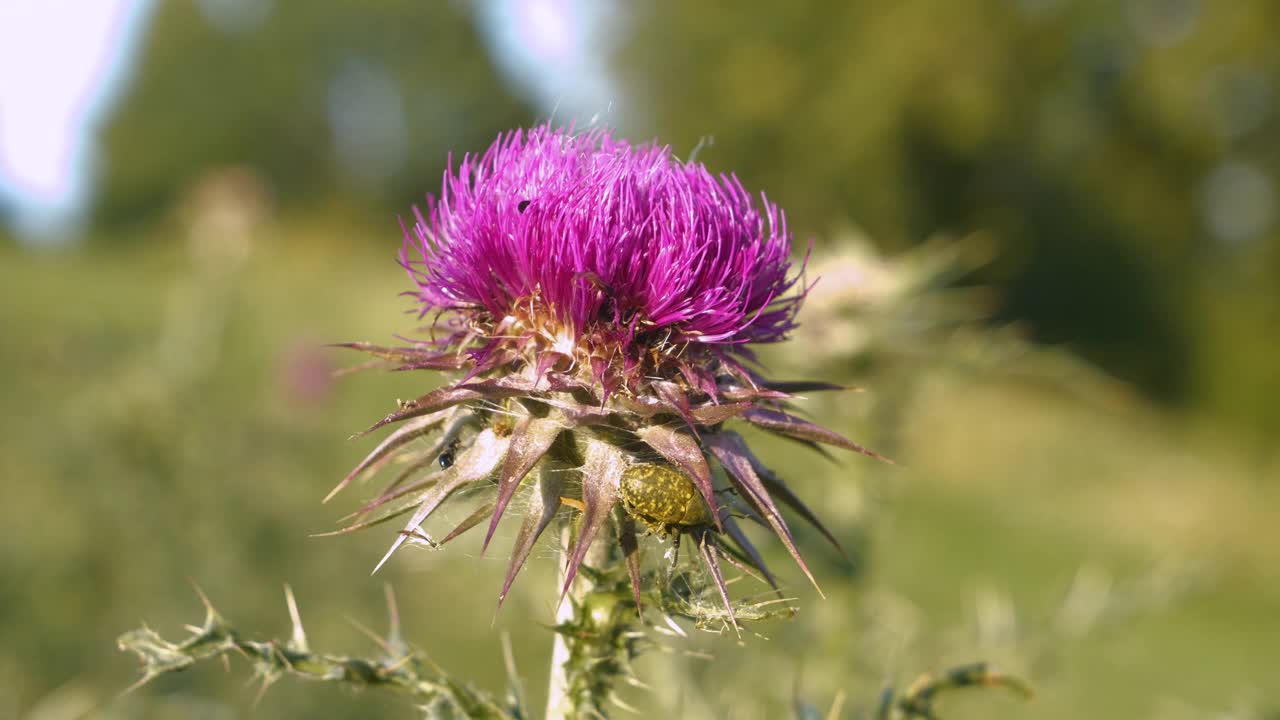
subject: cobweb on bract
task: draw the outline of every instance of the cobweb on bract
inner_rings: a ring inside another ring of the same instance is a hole
[[[679,538],[641,531],[638,535],[643,587],[642,604],[644,623],[662,634],[688,636],[676,620],[684,620],[695,629],[719,634],[734,629],[734,623],[787,619],[795,615],[794,598],[770,586],[762,575],[748,566],[749,559],[728,556],[724,574],[732,599],[733,617],[723,603],[714,579],[699,556],[698,539],[688,534]],[[431,572],[436,553],[450,552],[461,553],[469,560],[481,559],[504,565],[508,559],[501,549],[510,543],[515,530],[501,525],[488,552],[483,554],[478,546],[479,532],[464,540],[447,533],[472,518],[487,519],[492,511],[492,486],[485,485],[461,490],[417,531],[411,531],[405,547],[421,559],[414,562],[417,571]],[[548,532],[535,546],[528,563],[542,565],[541,571],[562,566],[570,558],[560,541],[560,533]],[[513,497],[508,511],[522,514],[528,507],[535,488],[523,485]],[[573,468],[543,470],[568,474],[564,489],[569,495],[579,491],[580,483]],[[572,519],[578,510],[563,504],[557,513],[558,519]]]
[[[371,527],[412,512],[428,517],[397,532],[383,562],[400,546],[439,551],[493,516],[495,505],[506,504],[512,515],[526,515],[556,498],[536,496],[542,481],[525,480],[509,495],[500,491],[493,475],[487,479],[473,470],[488,465],[484,448],[511,432],[502,419],[508,416],[521,418],[504,404],[481,400],[413,420],[383,438],[379,445],[337,485],[330,497],[349,484],[382,483],[382,490],[343,520],[347,524],[334,535]],[[736,616],[746,620],[791,616],[795,610],[776,598],[765,600],[747,597],[731,604],[722,574],[741,582],[737,571],[777,590],[777,582],[734,519],[765,522],[740,498],[721,468],[712,472],[726,533],[710,526],[662,527],[641,542],[628,529],[621,534],[624,547],[630,542],[649,548],[665,539],[677,544],[683,536],[685,552],[679,557],[678,568],[664,567],[663,574],[646,567],[644,583],[637,585],[633,594],[641,606],[665,608],[705,628],[714,628],[726,621],[734,627]],[[561,525],[581,510],[583,490],[579,467],[568,458],[546,459],[538,465],[537,476],[557,475],[563,482],[552,483],[562,502],[556,504],[551,521]],[[564,561],[560,542],[541,538],[534,546],[516,544],[499,602],[506,598],[507,587],[528,558],[553,558],[554,564]],[[636,462],[661,462],[647,442],[630,436],[630,429],[619,426],[613,443]],[[448,470],[466,462],[471,479],[458,486]],[[708,586],[716,588],[722,609],[712,611],[703,600]],[[654,580],[680,569],[684,575],[679,587]],[[489,535],[481,552],[465,551],[471,556],[498,557],[502,551],[488,548]],[[615,508],[615,521],[620,527],[633,525],[625,510]],[[635,522],[642,535],[650,535],[641,522]],[[490,534],[502,526],[494,520],[490,525]],[[513,534],[509,523],[502,535]],[[657,565],[672,565],[670,557]],[[641,601],[636,594],[653,595]]]

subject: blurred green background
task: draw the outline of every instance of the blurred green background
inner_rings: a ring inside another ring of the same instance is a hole
[[[851,550],[851,566],[803,529],[798,537],[829,597],[820,599],[775,546],[768,553],[802,607],[796,621],[762,626],[742,644],[699,634],[641,662],[649,690],[627,690],[628,703],[680,717],[784,717],[796,697],[825,709],[842,690],[853,718],[883,685],[980,658],[1022,675],[1039,690],[1031,706],[993,692],[945,699],[944,717],[1280,717],[1280,225],[1276,181],[1280,160],[1280,12],[1270,0],[1010,0],[748,3],[372,0],[364,3],[224,0],[157,0],[138,12],[119,93],[90,131],[92,190],[70,224],[32,232],[14,195],[0,203],[0,471],[0,718],[412,717],[405,699],[281,681],[256,706],[245,666],[196,668],[117,699],[137,669],[113,638],[144,621],[170,637],[202,618],[192,581],[241,629],[264,636],[288,634],[281,585],[292,584],[316,648],[371,652],[348,620],[383,629],[383,582],[395,585],[409,638],[453,672],[495,691],[503,686],[499,634],[508,632],[536,708],[544,692],[554,550],[547,548],[500,613],[494,610],[504,557],[464,544],[439,553],[403,554],[374,578],[368,573],[391,539],[385,532],[316,539],[359,501],[355,492],[322,507],[318,501],[372,445],[346,438],[437,380],[425,374],[331,376],[351,359],[320,345],[410,331],[396,217],[437,187],[448,156],[483,149],[499,131],[546,120],[606,123],[633,140],[656,138],[780,202],[801,249],[813,238],[812,274],[823,275],[794,341],[765,353],[777,376],[814,377],[861,386],[864,392],[807,401],[812,415],[898,460],[900,468],[843,456],[834,464],[763,445]]]

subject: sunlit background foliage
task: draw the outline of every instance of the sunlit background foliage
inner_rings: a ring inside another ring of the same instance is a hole
[[[947,700],[945,717],[1273,717],[1280,709],[1280,485],[1280,113],[1280,12],[1267,0],[1041,0],[590,3],[572,0],[300,2],[162,0],[139,4],[117,95],[88,133],[90,193],[68,222],[34,230],[16,193],[0,201],[0,399],[0,578],[0,717],[241,717],[255,711],[244,672],[201,667],[115,701],[136,670],[113,639],[142,618],[168,634],[201,616],[191,579],[240,627],[287,634],[281,584],[292,584],[314,645],[357,651],[368,642],[348,621],[381,625],[383,580],[397,586],[408,636],[453,672],[497,691],[504,681],[499,636],[508,631],[530,694],[544,692],[553,564],[549,548],[500,613],[491,606],[504,564],[471,545],[401,557],[371,579],[386,536],[311,539],[352,508],[318,501],[369,446],[345,438],[434,380],[421,374],[330,376],[346,359],[322,342],[387,339],[412,327],[394,254],[401,238],[396,216],[437,186],[448,155],[483,149],[500,130],[545,120],[607,123],[635,141],[656,137],[782,204],[801,247],[812,237],[815,288],[794,341],[765,354],[776,376],[822,377],[866,390],[808,401],[806,411],[900,461],[902,468],[808,457],[760,441],[846,544],[850,565],[805,529],[796,536],[829,597],[823,601],[770,549],[802,611],[796,621],[756,626],[769,639],[696,636],[646,657],[629,703],[692,717],[779,717],[798,700],[825,709],[842,690],[853,718],[882,685],[979,658],[1020,673],[1039,690],[1033,704],[985,693]],[[399,698],[281,682],[257,706],[265,716],[409,717]],[[1,86],[0,124],[17,116],[13,81]],[[39,77],[41,60],[5,70]]]

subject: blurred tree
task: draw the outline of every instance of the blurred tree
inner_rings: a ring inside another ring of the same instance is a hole
[[[481,149],[501,130],[528,122],[532,115],[502,88],[473,28],[470,13],[457,3],[381,0],[359,3],[289,1],[260,3],[225,0],[167,0],[156,7],[132,85],[102,135],[103,159],[93,219],[102,227],[130,225],[168,207],[183,188],[210,167],[246,164],[264,175],[285,207],[320,203],[340,194],[344,201],[401,211],[433,186],[449,150]]]
[[[1132,0],[1122,3],[1052,0],[976,0],[961,3],[891,0],[852,3],[812,0],[745,7],[733,2],[686,3],[658,0],[635,14],[633,40],[620,52],[619,64],[649,114],[636,123],[686,153],[706,134],[715,138],[715,164],[736,167],[749,185],[764,187],[786,208],[801,238],[850,217],[890,249],[911,245],[938,231],[990,231],[1000,240],[1004,257],[979,278],[1004,290],[1000,319],[1024,321],[1038,341],[1061,342],[1169,402],[1201,399],[1217,355],[1200,347],[1209,335],[1196,308],[1214,289],[1202,267],[1227,227],[1252,254],[1277,244],[1271,169],[1280,151],[1269,106],[1280,64],[1274,39],[1280,28],[1274,5],[1260,0],[1211,5],[1190,0]],[[1227,211],[1202,198],[1202,186],[1224,159],[1244,152],[1269,162],[1255,162],[1250,225],[1229,209],[1242,197],[1231,189],[1218,193]],[[1267,417],[1242,409],[1231,414],[1268,425]],[[1267,359],[1280,364],[1280,351],[1271,350]]]

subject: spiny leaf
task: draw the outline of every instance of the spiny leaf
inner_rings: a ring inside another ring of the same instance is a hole
[[[336,369],[332,371],[332,377],[336,379],[368,370],[386,367],[386,363],[382,360],[378,359],[372,359],[355,365]]]
[[[720,557],[748,576],[762,583],[767,583],[768,579],[761,575],[750,559],[738,548],[733,544],[718,540],[717,545],[717,551]]]
[[[508,363],[519,357],[514,351],[500,347],[486,349],[475,352],[471,355],[475,363],[462,378],[461,383],[468,383],[474,378],[484,375],[495,368]]]
[[[894,704],[892,690],[887,690],[882,697],[879,713],[881,717],[888,714],[887,710],[898,709],[904,718],[923,718],[927,720],[937,718],[933,705],[939,695],[950,690],[974,687],[1003,688],[1018,694],[1025,700],[1033,699],[1034,692],[1028,684],[1018,678],[990,670],[986,662],[979,662],[953,668],[938,676],[926,674],[916,679]]]
[[[305,631],[301,619],[296,599],[291,587],[287,583],[284,587],[285,591],[287,608],[289,613],[292,627],[291,636],[285,647],[295,652],[306,653],[310,651]]]
[[[709,397],[715,397],[719,391],[712,373],[707,369],[693,363],[681,361],[678,365],[679,371],[689,385]]]
[[[163,674],[186,670],[199,661],[236,655],[248,659],[264,688],[285,675],[345,685],[354,690],[372,687],[392,689],[407,693],[420,703],[446,707],[451,718],[461,712],[463,717],[514,720],[528,716],[521,706],[503,706],[488,696],[450,677],[424,657],[410,651],[394,636],[385,640],[366,630],[385,654],[374,659],[316,652],[310,649],[302,636],[300,620],[292,593],[286,590],[293,632],[288,640],[247,640],[256,633],[240,632],[214,613],[208,614],[202,626],[188,625],[189,637],[171,643],[146,627],[123,634],[117,641],[120,649],[136,654],[143,663],[143,675],[130,691]]]

